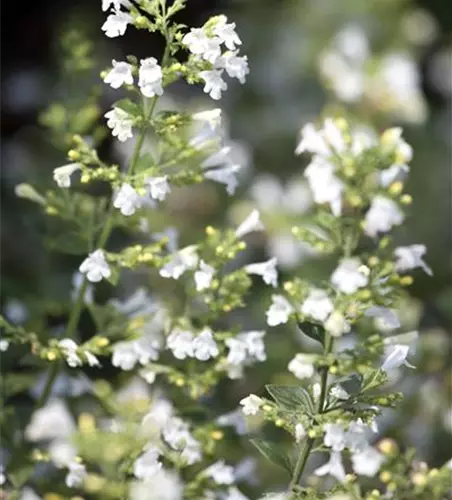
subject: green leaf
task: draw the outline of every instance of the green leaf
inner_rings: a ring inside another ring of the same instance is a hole
[[[293,410],[298,410],[303,409],[303,411],[311,415],[315,413],[314,404],[308,391],[302,387],[296,386],[288,386],[271,384],[266,386],[266,389],[278,405],[281,405],[284,409]]]
[[[274,443],[269,442],[259,438],[255,438],[250,440],[250,441],[258,450],[263,456],[273,463],[283,468],[290,474],[292,474],[293,466],[292,461],[289,455],[283,451]]]
[[[341,378],[336,381],[350,396],[358,395],[361,391],[363,381],[363,376],[359,374],[352,374]]]
[[[50,237],[45,240],[46,245],[52,250],[55,250],[63,253],[75,255],[80,255],[87,254],[89,250],[88,246],[88,242],[78,233],[74,232],[68,232],[54,237]]]
[[[107,280],[112,286],[116,286],[119,280],[120,274],[120,272],[118,268],[110,266],[111,273],[109,278]]]
[[[305,322],[299,322],[298,327],[300,331],[312,339],[318,342],[323,346],[325,341],[325,330],[322,326],[307,321]]]
[[[125,111],[130,115],[134,117],[142,117],[143,115],[141,106],[140,106],[129,99],[121,99],[114,104],[114,107],[117,107]]]
[[[380,369],[370,369],[365,372],[363,379],[362,388],[362,392],[368,391],[372,389],[376,388],[383,384],[387,379],[386,373]]]

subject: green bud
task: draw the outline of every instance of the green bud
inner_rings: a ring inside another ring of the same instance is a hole
[[[15,192],[16,196],[35,202],[45,207],[46,203],[45,198],[40,195],[35,189],[35,188],[30,185],[26,183],[20,183],[15,188]]]

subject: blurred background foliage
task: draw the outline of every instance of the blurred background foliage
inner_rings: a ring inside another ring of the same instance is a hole
[[[449,458],[452,443],[451,358],[452,291],[451,252],[452,14],[449,0],[217,0],[190,0],[179,21],[191,26],[201,25],[212,14],[223,12],[236,22],[251,69],[246,86],[231,85],[221,104],[226,113],[230,137],[237,157],[247,166],[237,197],[231,199],[211,184],[179,192],[159,223],[178,227],[183,243],[195,242],[206,224],[224,225],[238,222],[251,205],[259,205],[270,236],[252,241],[254,258],[277,254],[287,278],[292,272],[315,279],[326,274],[329,263],[318,259],[293,241],[289,228],[302,218],[310,202],[301,174],[306,163],[293,155],[300,126],[322,114],[344,115],[353,121],[378,128],[402,125],[415,153],[407,189],[413,196],[412,215],[397,236],[399,243],[426,243],[434,277],[418,275],[401,310],[405,329],[420,329],[416,374],[398,381],[407,398],[398,412],[388,414],[382,432],[397,438],[402,446],[415,445],[421,457],[438,466]],[[55,332],[65,324],[67,305],[71,299],[71,279],[81,257],[53,251],[44,244],[48,223],[37,213],[34,205],[14,197],[14,185],[26,181],[46,190],[52,183],[52,169],[65,163],[67,132],[77,130],[83,134],[83,127],[104,114],[115,97],[101,82],[98,74],[114,58],[121,61],[128,53],[143,57],[161,55],[163,40],[131,29],[123,38],[105,39],[100,30],[104,17],[96,0],[74,2],[49,0],[24,6],[18,1],[3,5],[2,27],[1,178],[2,312],[12,321]],[[224,382],[209,404],[219,414],[234,407],[243,395],[261,392],[270,372],[275,374],[272,382],[293,381],[286,372],[287,363],[296,351],[313,348],[302,344],[298,334],[282,327],[267,335],[268,362],[253,368],[243,382]],[[18,347],[1,356],[2,371],[20,373],[25,377],[10,396],[15,405],[32,408],[28,387],[38,372],[27,369],[27,359]],[[203,96],[201,89],[175,84],[161,106],[213,107]],[[250,316],[236,319],[249,327],[265,328],[265,313],[270,293],[256,285]],[[114,146],[101,127],[96,133],[103,158],[122,164],[129,155],[129,146]],[[268,489],[286,480],[271,464],[261,462],[258,475]],[[225,443],[225,456],[237,461],[242,453],[231,436]],[[132,293],[143,279],[128,275],[122,283],[124,297]],[[79,112],[69,123],[63,108],[56,103],[45,113],[49,105],[60,101]],[[88,338],[96,332],[88,317],[82,319],[82,336]],[[96,293],[100,302],[109,298],[113,290],[103,285]],[[113,378],[117,372],[105,363],[99,378]],[[52,135],[38,124],[53,124],[59,133]],[[73,59],[62,59],[64,45],[73,53]],[[273,438],[284,438],[275,429],[268,429]],[[249,454],[257,455],[243,440]],[[113,236],[119,241],[126,235],[118,234]]]

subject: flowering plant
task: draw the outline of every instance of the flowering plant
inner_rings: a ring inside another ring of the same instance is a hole
[[[241,41],[233,24],[223,15],[210,18],[202,27],[189,29],[174,20],[186,0],[102,0],[102,8],[108,15],[101,29],[109,39],[121,36],[131,27],[163,35],[166,47],[161,58],[115,60],[101,75],[106,85],[125,94],[104,116],[108,128],[119,143],[135,142],[130,158],[122,165],[108,163],[99,151],[106,129],[98,124],[98,108],[90,100],[68,126],[62,133],[58,116],[72,116],[69,107],[51,108],[44,118],[57,144],[69,146],[68,163],[53,170],[56,188],[43,192],[28,184],[18,185],[15,194],[37,204],[50,220],[47,241],[52,249],[80,257],[70,299],[59,301],[59,313],[67,318],[63,330],[48,330],[39,322],[32,330],[4,317],[1,350],[6,352],[17,345],[25,348],[32,379],[47,367],[47,373],[34,390],[35,404],[24,417],[15,413],[14,392],[30,385],[30,378],[12,377],[5,382],[5,412],[1,425],[7,453],[3,482],[11,498],[35,498],[39,494],[64,498],[76,491],[78,497],[122,499],[245,499],[248,464],[244,456],[234,457],[223,446],[231,426],[236,440],[255,422],[271,422],[291,435],[293,450],[281,449],[280,444],[256,437],[251,442],[265,457],[286,469],[291,477],[281,491],[265,498],[445,499],[450,466],[430,470],[387,438],[371,444],[381,409],[395,406],[402,396],[390,386],[393,370],[409,364],[408,355],[414,332],[390,336],[401,324],[394,310],[412,278],[407,272],[419,268],[430,274],[422,244],[392,249],[391,229],[402,224],[411,199],[403,184],[413,152],[398,127],[389,129],[379,136],[339,118],[326,118],[320,129],[313,124],[305,125],[295,153],[312,155],[305,173],[316,206],[303,224],[293,227],[293,234],[312,248],[337,260],[329,278],[312,282],[295,277],[280,284],[276,258],[249,263],[244,252],[254,233],[266,231],[258,210],[252,210],[234,229],[209,226],[181,242],[177,231],[167,226],[174,200],[204,181],[222,184],[229,196],[235,193],[241,168],[222,129],[220,108],[192,112],[161,108],[159,101],[170,85],[181,80],[191,85],[202,84],[204,92],[217,102],[233,78],[243,84],[249,71],[247,57],[240,54]],[[267,385],[265,395],[249,395],[221,413],[209,403],[219,384],[244,377],[251,366],[266,361],[265,329],[244,327],[239,311],[251,316],[249,301],[254,279],[260,280],[273,291],[265,319],[269,328],[295,321],[300,331],[321,348],[314,353],[299,352],[287,366],[297,383]],[[142,284],[126,298],[106,298],[107,292],[133,274]],[[329,460],[316,468],[306,487],[301,486],[308,459],[313,452],[326,453]],[[110,376],[98,377],[95,372],[108,366]],[[341,348],[340,341],[348,336],[354,344]],[[83,316],[95,333],[86,335]],[[329,475],[337,481],[320,480]]]

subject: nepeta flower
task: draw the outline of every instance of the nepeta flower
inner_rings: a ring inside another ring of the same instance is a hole
[[[339,452],[332,452],[328,462],[314,471],[314,474],[318,476],[330,475],[334,477],[339,481],[343,482],[346,476],[344,467],[342,462],[341,453]]]
[[[149,98],[156,96],[161,96],[163,93],[162,81],[163,75],[162,70],[156,59],[153,57],[140,60],[139,77],[138,84],[143,95]]]
[[[221,41],[219,37],[209,37],[206,33],[203,28],[193,28],[182,38],[182,43],[187,46],[191,53],[202,58],[210,63],[214,64],[221,54],[221,48],[220,50]]]
[[[384,329],[390,330],[395,329],[400,327],[401,325],[400,321],[396,313],[392,310],[384,307],[378,306],[372,306],[365,311],[364,316],[372,318],[376,318],[378,324]]]
[[[321,322],[325,321],[328,316],[330,315],[334,308],[333,304],[327,293],[323,290],[319,289],[311,289],[308,296],[302,304],[301,309],[302,314],[303,314]]]
[[[54,180],[60,188],[69,188],[71,185],[71,175],[76,171],[81,169],[81,164],[77,163],[72,163],[56,168],[53,172],[53,178]]]
[[[301,379],[310,378],[314,375],[315,371],[313,360],[312,356],[305,354],[300,353],[295,356],[288,364],[288,370],[295,375],[296,378]]]
[[[381,186],[386,187],[390,186],[393,182],[397,181],[404,180],[409,171],[409,167],[404,164],[394,164],[386,169],[380,172],[379,176],[380,184]]]
[[[115,208],[120,209],[121,213],[126,216],[130,216],[134,214],[142,205],[142,198],[129,183],[124,183],[115,195],[113,204]]]
[[[236,45],[241,45],[242,43],[239,37],[235,31],[236,23],[227,23],[227,16],[221,15],[216,17],[216,22],[215,26],[212,31],[229,50],[235,50]]]
[[[196,246],[192,245],[180,250],[174,255],[172,259],[161,268],[159,273],[161,277],[168,278],[179,279],[180,276],[188,270],[196,267],[198,263],[198,257],[196,251]]]
[[[230,365],[234,365],[241,366],[246,361],[247,357],[247,347],[246,343],[242,340],[237,338],[230,338],[225,340],[225,345],[229,348],[229,352],[227,357],[227,361]]]
[[[60,340],[58,344],[61,350],[62,350],[67,362],[70,367],[76,367],[82,365],[82,361],[77,352],[78,346],[72,339],[66,338],[61,340]]]
[[[140,479],[145,479],[150,478],[156,474],[161,468],[162,464],[159,459],[161,453],[159,449],[155,447],[151,447],[143,453],[134,463],[133,472],[135,476]]]
[[[341,261],[339,265],[333,273],[331,277],[331,282],[337,289],[346,294],[353,294],[360,288],[365,287],[368,283],[368,268],[362,265],[361,261],[356,258],[348,258]]]
[[[404,220],[404,215],[397,204],[392,200],[378,194],[373,200],[369,210],[366,214],[364,224],[364,230],[367,235],[374,237],[380,232],[389,232],[393,226],[400,225]]]
[[[186,331],[175,328],[167,338],[166,343],[167,348],[171,350],[175,358],[179,359],[183,359],[194,356],[194,347],[193,342],[194,338],[192,333],[190,331]]]
[[[331,388],[330,392],[330,396],[337,399],[341,400],[345,400],[349,399],[350,395],[339,385],[336,385]]]
[[[116,89],[120,88],[123,84],[133,85],[132,65],[126,62],[117,62],[116,60],[112,60],[112,64],[113,68],[108,72],[103,81],[108,84],[113,88]]]
[[[85,274],[87,279],[92,282],[100,282],[103,278],[108,279],[111,275],[111,271],[109,266],[105,258],[103,250],[98,249],[93,252],[89,254],[87,258],[83,261],[78,270],[83,274]]]
[[[346,444],[346,432],[342,424],[328,423],[323,426],[325,431],[324,440],[323,439],[324,445],[330,448],[334,451],[341,451],[345,448]]]
[[[297,443],[301,442],[303,440],[307,433],[305,427],[300,423],[299,423],[295,425],[295,439]]]
[[[123,109],[114,107],[113,109],[108,112],[104,115],[107,120],[107,125],[112,131],[112,135],[117,137],[120,142],[124,142],[128,139],[133,137],[132,129],[133,125],[133,120],[131,116],[125,111]]]
[[[402,128],[398,127],[396,127],[385,130],[381,137],[381,141],[382,145],[395,153],[396,157],[397,163],[403,163],[410,162],[413,155],[412,148],[402,137]]]
[[[201,361],[205,361],[211,358],[217,357],[219,353],[218,347],[213,337],[212,332],[207,326],[195,337],[192,344],[193,352],[193,356],[197,359]]]
[[[231,164],[220,168],[205,171],[204,175],[205,179],[211,180],[218,183],[226,185],[226,190],[229,195],[234,195],[238,182],[236,175],[241,169],[241,165],[235,164]]]
[[[399,247],[395,249],[394,253],[397,259],[395,267],[398,272],[403,272],[414,269],[420,267],[430,276],[434,275],[431,269],[425,262],[422,258],[426,254],[426,249],[425,245],[419,244],[415,244],[409,246],[403,247]]]
[[[240,405],[242,405],[242,410],[245,415],[256,415],[259,411],[260,408],[264,402],[261,398],[251,393],[248,397],[244,398],[240,401]]]
[[[208,477],[212,478],[214,482],[220,485],[229,485],[234,483],[234,471],[233,467],[226,465],[224,461],[222,460],[213,464],[206,469],[203,474]]]
[[[151,198],[155,200],[164,201],[167,195],[170,193],[171,189],[167,179],[169,178],[166,174],[165,176],[151,177],[145,178],[145,183],[148,188]]]
[[[222,91],[226,91],[228,87],[226,82],[223,80],[222,75],[224,70],[213,69],[213,70],[200,71],[199,76],[205,81],[204,92],[209,94],[212,99],[217,100],[221,99],[221,95]]]
[[[278,274],[276,269],[277,259],[273,258],[265,262],[250,264],[244,267],[248,274],[255,274],[261,276],[266,284],[276,287],[278,283]]]
[[[250,331],[248,332],[244,332],[238,335],[238,339],[244,342],[249,357],[253,358],[258,361],[266,361],[265,345],[263,341],[263,337],[265,336],[266,331]]]
[[[68,464],[69,471],[65,479],[65,483],[67,487],[72,488],[78,487],[82,484],[84,480],[87,475],[86,467],[82,464],[77,462],[78,461],[74,461]]]
[[[406,367],[414,368],[414,366],[407,362],[407,358],[409,351],[409,346],[405,345],[397,344],[392,346],[388,346],[385,350],[385,359],[381,367],[382,370],[386,371],[386,372],[397,368],[403,365],[408,366]]]
[[[122,6],[127,7],[131,6],[129,0],[102,0],[102,9],[104,12],[108,10],[113,3],[113,8],[115,11],[119,11],[121,7]]]
[[[287,300],[284,296],[280,295],[272,295],[272,303],[270,307],[266,313],[267,317],[267,322],[269,326],[275,326],[286,323],[288,321],[289,317],[294,311],[293,307]]]
[[[217,68],[224,68],[229,76],[229,77],[233,78],[237,78],[243,85],[245,82],[246,76],[249,72],[248,61],[247,56],[238,56],[238,51],[228,52],[219,58],[217,62]]]
[[[385,456],[374,448],[369,446],[363,450],[359,452],[352,454],[351,460],[353,469],[356,474],[369,477],[374,477],[379,471],[381,466],[385,460]]]
[[[179,418],[173,417],[168,421],[163,429],[162,434],[165,440],[174,450],[181,451],[181,457],[189,466],[201,460],[202,456],[200,443],[190,434],[188,424],[183,421]]]
[[[194,277],[196,285],[196,291],[202,291],[210,287],[215,271],[213,267],[207,264],[202,260],[200,260],[199,270],[195,272]]]
[[[101,28],[105,33],[106,37],[112,38],[124,35],[125,32],[129,23],[131,23],[133,19],[131,15],[122,11],[116,10],[114,13],[109,15],[104,23]]]
[[[212,132],[216,132],[221,124],[221,108],[215,108],[215,109],[204,111],[199,112],[192,115],[192,120],[204,122],[208,124]]]
[[[330,315],[326,321],[324,325],[326,330],[334,337],[338,337],[350,331],[350,324],[346,320],[343,314],[339,311],[333,311]]]
[[[256,231],[261,231],[265,229],[263,224],[260,219],[260,214],[258,210],[253,210],[249,215],[239,226],[236,230],[235,234],[236,234],[237,238],[241,238],[247,234]]]
[[[112,365],[127,371],[132,370],[137,363],[144,365],[148,364],[150,361],[154,361],[158,359],[159,355],[160,344],[158,340],[147,335],[145,335],[140,338],[135,340],[115,343],[113,347]]]
[[[44,406],[34,412],[25,430],[25,436],[27,440],[34,442],[45,440],[53,440],[59,438],[67,439],[76,429],[73,418],[63,401],[57,399],[53,399]]]

